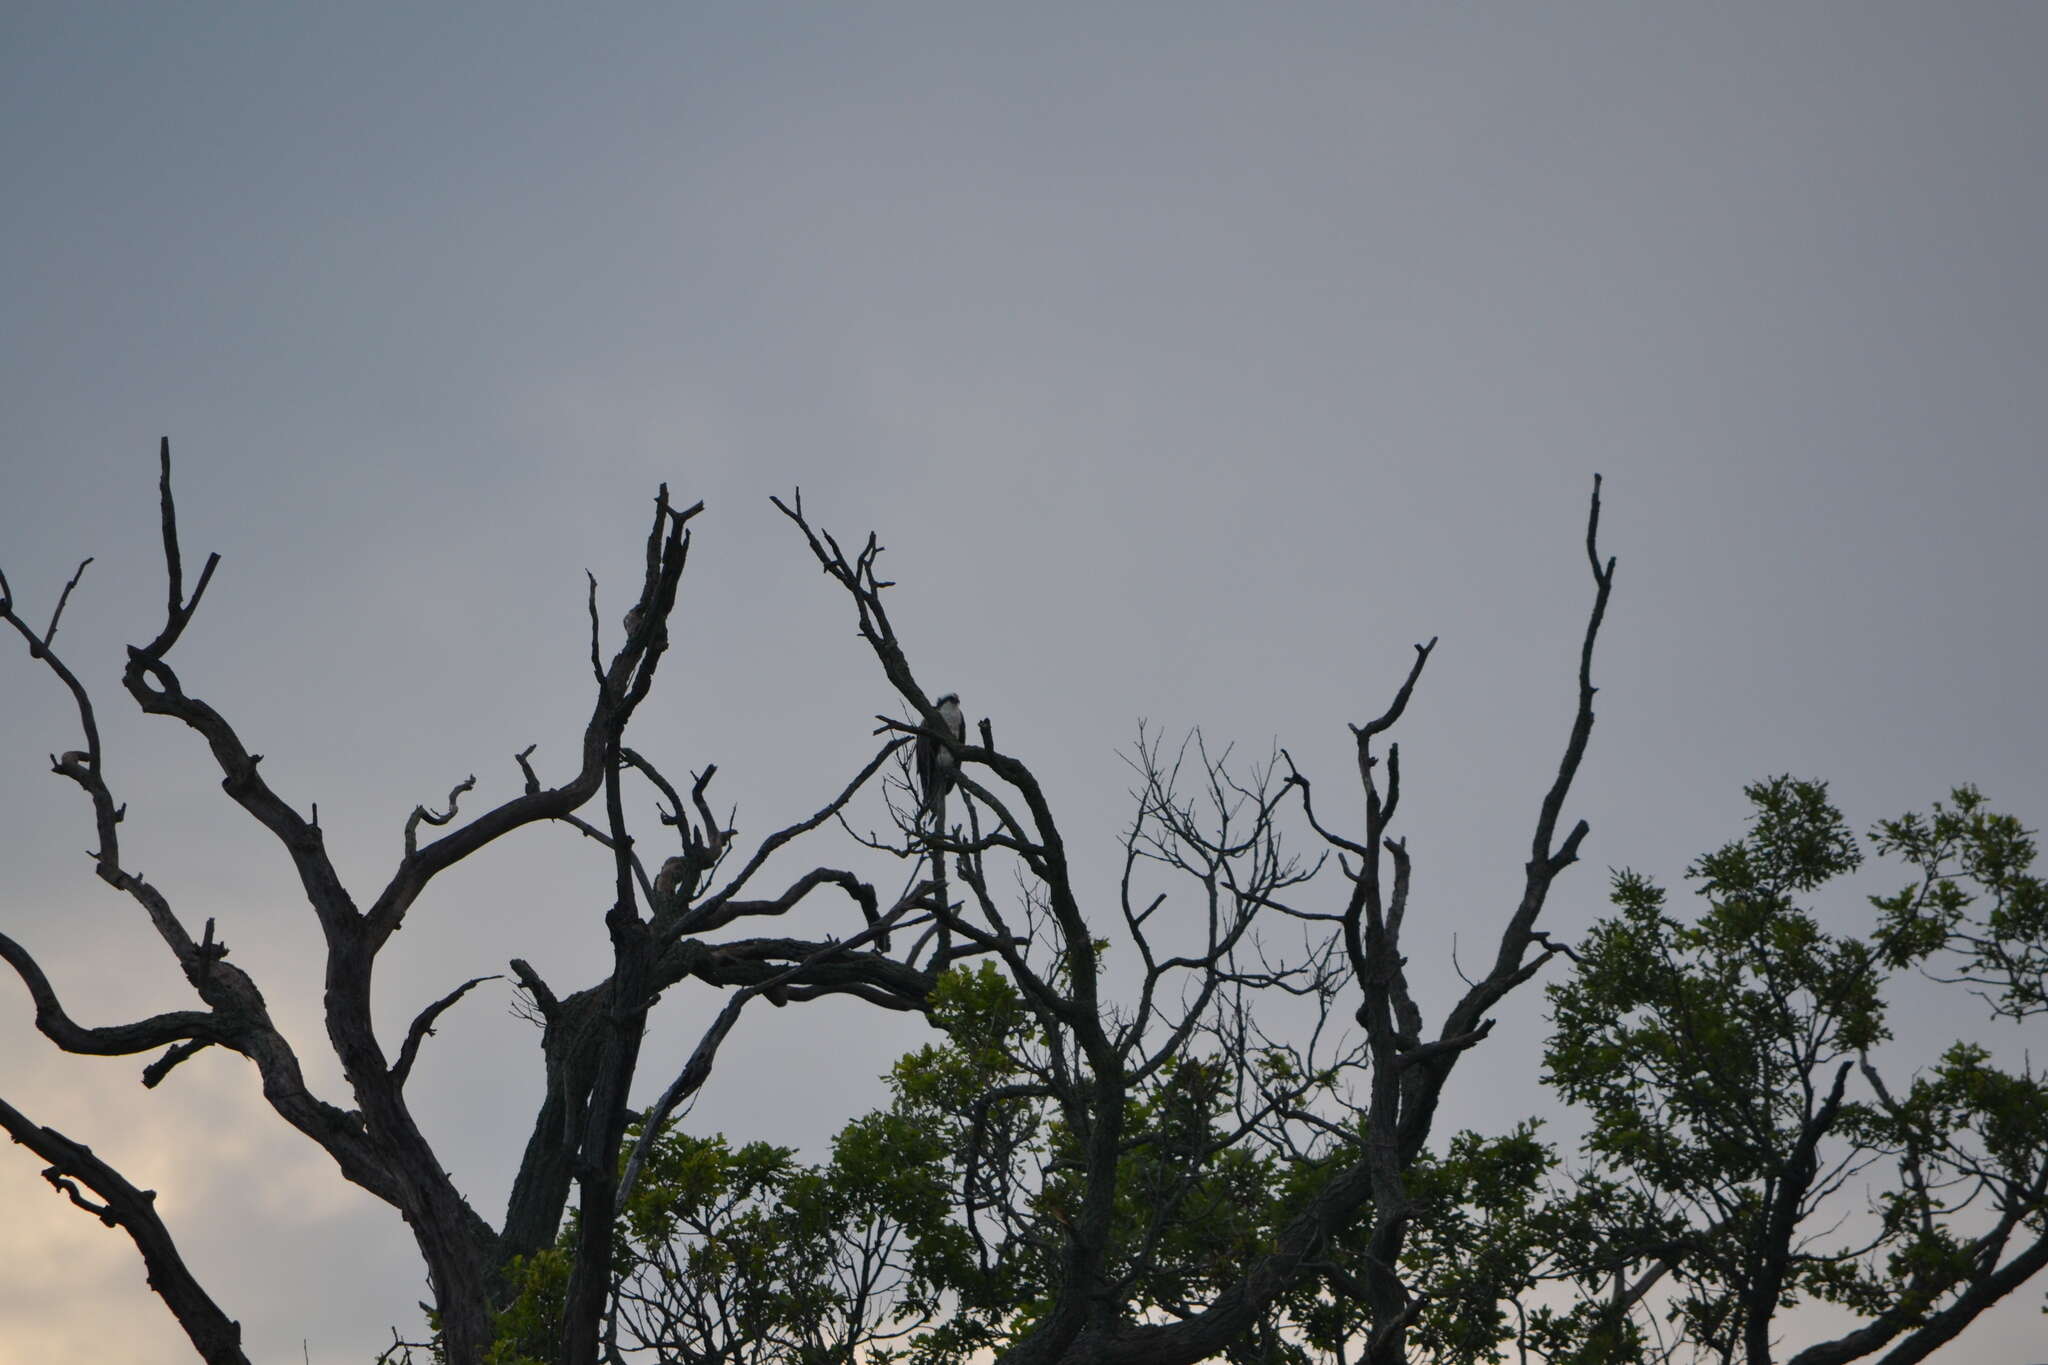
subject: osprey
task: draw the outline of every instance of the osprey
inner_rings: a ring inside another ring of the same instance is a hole
[[[915,748],[915,764],[922,797],[922,809],[936,809],[951,786],[954,758],[934,735],[919,734]],[[955,741],[965,742],[965,725],[958,694],[948,693],[937,698],[935,707],[942,725]]]

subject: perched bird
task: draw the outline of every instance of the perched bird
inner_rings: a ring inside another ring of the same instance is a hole
[[[955,763],[953,756],[935,736],[921,733],[916,739],[915,762],[922,799],[921,810],[932,810],[937,808],[952,785],[952,774]],[[937,698],[935,705],[941,724],[957,742],[965,742],[965,722],[957,693],[946,693]]]

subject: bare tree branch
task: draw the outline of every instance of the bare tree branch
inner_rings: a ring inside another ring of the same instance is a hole
[[[402,1087],[408,1077],[424,1037],[435,1032],[434,1025],[441,1015],[471,989],[485,981],[501,979],[497,974],[469,979],[425,1008],[414,1020],[409,1028],[398,1059],[392,1068],[392,1080]]]
[[[154,1209],[155,1191],[138,1189],[92,1151],[54,1129],[38,1126],[19,1110],[0,1099],[0,1123],[18,1144],[24,1145],[51,1165],[42,1173],[53,1187],[109,1227],[120,1227],[133,1240],[144,1261],[150,1287],[164,1300],[202,1359],[213,1365],[249,1365],[241,1347],[241,1326],[227,1316],[186,1267],[170,1233]],[[99,1204],[86,1198],[79,1185],[99,1196]]]

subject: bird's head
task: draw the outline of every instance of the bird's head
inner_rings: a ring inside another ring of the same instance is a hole
[[[935,701],[935,709],[942,709],[950,705],[957,708],[961,702],[957,693],[949,692],[939,696]]]

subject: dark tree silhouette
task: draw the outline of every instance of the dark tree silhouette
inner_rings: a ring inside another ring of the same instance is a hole
[[[1559,766],[1535,813],[1520,895],[1500,913],[1491,963],[1430,1025],[1405,969],[1412,854],[1395,823],[1402,788],[1399,746],[1391,741],[1435,644],[1421,644],[1386,709],[1352,730],[1363,819],[1352,829],[1330,815],[1287,752],[1243,779],[1197,743],[1175,757],[1147,735],[1133,758],[1137,804],[1115,916],[1091,921],[1051,799],[1026,760],[999,748],[989,720],[968,737],[945,723],[889,619],[873,536],[851,557],[792,500],[775,502],[852,607],[859,630],[910,719],[877,716],[878,751],[812,814],[744,851],[711,807],[709,766],[682,788],[624,740],[663,660],[699,505],[656,500],[624,641],[605,651],[594,581],[589,584],[591,705],[574,770],[550,786],[520,752],[520,790],[475,816],[460,810],[474,776],[405,822],[404,851],[382,886],[359,898],[329,861],[315,807],[272,786],[226,716],[188,689],[168,660],[217,568],[210,556],[187,596],[165,443],[160,459],[166,618],[155,639],[130,649],[122,683],[143,711],[183,722],[206,744],[229,797],[287,852],[324,939],[326,1032],[351,1094],[347,1107],[313,1094],[258,988],[208,922],[196,938],[167,895],[122,862],[122,807],[106,780],[93,700],[53,646],[75,574],[39,633],[0,577],[0,616],[72,697],[84,743],[52,763],[90,799],[98,876],[135,903],[190,985],[199,1006],[108,1027],[77,1024],[25,947],[0,934],[0,952],[28,988],[44,1036],[74,1054],[161,1054],[143,1073],[148,1086],[209,1045],[247,1056],[274,1111],[408,1222],[427,1271],[447,1360],[473,1365],[514,1315],[498,1320],[577,1202],[544,1351],[571,1365],[619,1358],[620,1223],[676,1109],[703,1084],[751,1000],[788,1004],[834,995],[925,1014],[982,1071],[939,1126],[950,1144],[931,1163],[945,1206],[914,1232],[959,1254],[908,1271],[962,1350],[983,1344],[1014,1365],[1172,1365],[1272,1349],[1310,1303],[1337,1306],[1339,1339],[1360,1331],[1367,1362],[1401,1361],[1431,1295],[1406,1266],[1440,1098],[1463,1057],[1490,1035],[1498,1007],[1560,951],[1539,926],[1548,895],[1588,834],[1563,816],[1593,725],[1592,659],[1615,574],[1599,551],[1597,476],[1584,543],[1595,591],[1579,647],[1577,698]],[[563,823],[611,851],[608,975],[564,991],[517,957],[507,967],[540,1029],[545,1088],[500,1225],[476,1213],[415,1121],[406,1088],[425,1037],[480,978],[458,985],[418,1014],[393,1054],[371,1025],[371,985],[380,956],[433,879],[520,828]],[[236,1324],[185,1269],[149,1198],[76,1142],[1,1104],[0,1123],[47,1162],[56,1188],[134,1238],[157,1290],[207,1361],[243,1361]],[[892,797],[895,834],[862,841],[916,869],[893,901],[854,872],[821,864],[761,893],[768,863],[892,776],[917,738],[945,748],[959,820]],[[644,1115],[629,1108],[648,1013],[663,991],[687,979],[728,994],[688,1062]],[[724,932],[810,904],[813,895],[843,897],[859,915],[846,938],[730,937]],[[1287,1187],[1218,1251],[1187,1228],[1215,1219],[1222,1178]],[[674,852],[645,857],[625,813],[628,781],[658,792]],[[1327,851],[1306,865],[1282,848],[1288,819]],[[1306,885],[1332,859],[1342,878],[1325,904]],[[1169,895],[1192,900],[1201,913],[1157,917]],[[1140,884],[1151,871],[1179,880],[1148,901]],[[968,1046],[995,1012],[1007,1020],[978,1053]],[[847,1360],[864,1339],[847,1328],[829,1354]],[[1272,1007],[1307,1010],[1294,1034]],[[1103,956],[1124,944],[1121,975]]]
[[[169,599],[161,632],[129,653],[122,683],[143,711],[184,722],[207,744],[229,797],[288,853],[324,938],[327,1035],[352,1092],[348,1109],[313,1094],[254,980],[234,964],[210,921],[196,938],[165,893],[123,865],[119,837],[125,811],[106,781],[93,701],[53,646],[75,574],[40,633],[22,618],[12,587],[0,577],[0,616],[73,697],[85,745],[52,761],[90,800],[98,842],[94,864],[101,879],[130,898],[171,953],[202,1007],[99,1028],[76,1023],[25,946],[0,934],[0,952],[30,990],[40,1031],[64,1050],[97,1056],[162,1052],[143,1074],[149,1086],[205,1046],[222,1046],[252,1061],[272,1109],[331,1156],[344,1177],[400,1211],[426,1266],[450,1359],[477,1361],[491,1338],[492,1305],[504,1266],[553,1242],[574,1184],[588,1233],[563,1358],[593,1362],[609,1270],[609,1227],[627,1099],[648,1006],[660,991],[688,977],[740,993],[773,987],[788,1001],[849,992],[888,1008],[919,1009],[932,976],[867,950],[864,934],[840,942],[761,937],[706,941],[707,930],[785,912],[817,890],[841,891],[874,920],[879,893],[847,873],[820,867],[766,898],[746,895],[772,854],[830,818],[886,764],[892,740],[818,813],[770,836],[724,879],[732,835],[709,812],[709,767],[694,781],[688,801],[622,737],[655,680],[700,504],[677,510],[662,489],[647,536],[644,573],[622,644],[604,656],[592,581],[590,655],[595,695],[575,771],[555,786],[542,782],[526,751],[517,756],[523,790],[468,820],[458,807],[476,779],[456,785],[442,811],[417,808],[405,826],[405,852],[383,886],[365,901],[347,889],[327,854],[317,816],[273,788],[226,716],[187,689],[167,659],[199,606],[219,561],[211,555],[187,596],[165,440],[161,453],[161,511]],[[469,981],[420,1012],[393,1059],[371,1025],[371,987],[378,958],[432,879],[514,831],[544,821],[567,822],[614,852],[614,903],[605,918],[615,965],[603,982],[560,993],[522,960],[510,963],[541,1025],[547,1085],[500,1229],[492,1227],[466,1200],[414,1120],[405,1091],[415,1057],[437,1018],[478,982]],[[242,1361],[238,1328],[185,1269],[147,1198],[79,1144],[6,1107],[0,1122],[51,1164],[50,1179],[81,1203],[80,1184],[101,1198],[94,1211],[129,1231],[149,1264],[152,1283],[208,1361]],[[620,789],[628,773],[646,778],[665,796],[680,849],[650,877],[628,829]],[[886,914],[901,918],[923,902],[916,889]],[[701,1085],[714,1046],[689,1080]],[[421,843],[421,825],[448,831]]]

